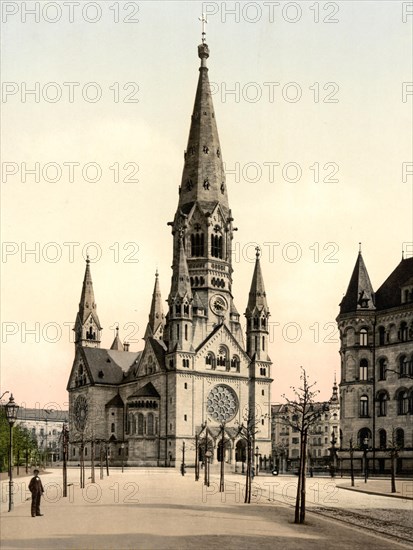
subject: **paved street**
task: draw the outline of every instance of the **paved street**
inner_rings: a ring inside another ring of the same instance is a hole
[[[60,469],[42,476],[46,492],[41,506],[45,517],[31,518],[28,485],[29,477],[16,480],[14,512],[7,513],[7,481],[2,481],[2,550],[19,548],[54,549],[78,548],[87,549],[135,548],[144,549],[204,549],[260,548],[307,549],[334,548],[358,550],[374,545],[375,550],[410,547],[375,534],[371,531],[312,513],[308,513],[306,525],[299,526],[293,525],[293,511],[291,504],[297,479],[289,476],[255,478],[254,504],[244,506],[242,492],[244,480],[242,476],[227,475],[226,493],[218,493],[218,476],[212,474],[210,487],[206,488],[201,481],[195,483],[191,469],[184,478],[176,470],[154,469],[125,470],[123,474],[118,470],[112,470],[109,477],[100,480],[96,469],[96,484],[88,484],[84,490],[79,489],[79,471],[70,469],[69,474],[69,493],[67,498],[62,498]],[[365,494],[337,488],[328,478],[312,478],[308,484],[309,509],[333,508],[339,513],[361,512],[367,516],[385,517],[395,524],[411,521],[413,500]],[[338,479],[337,484],[348,482]]]

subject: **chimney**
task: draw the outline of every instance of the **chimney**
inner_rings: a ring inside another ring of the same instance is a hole
[[[124,351],[127,351],[128,353],[129,349],[130,344],[126,342],[124,342],[123,347],[124,347]]]

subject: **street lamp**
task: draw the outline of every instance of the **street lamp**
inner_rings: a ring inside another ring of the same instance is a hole
[[[336,469],[336,443],[337,441],[336,436],[334,431],[332,431],[331,444],[331,450],[330,448],[331,453],[330,472],[332,479],[335,475]]]
[[[124,451],[125,445],[123,441],[121,444],[121,456],[122,464],[121,462],[122,469],[122,473],[124,473]]]
[[[259,470],[258,457],[259,459],[259,449],[258,444],[255,449],[255,459],[256,457],[255,466],[255,475],[258,476]]]
[[[5,406],[6,417],[9,423],[10,432],[9,453],[9,507],[8,511],[11,512],[13,509],[14,504],[13,501],[13,490],[12,453],[12,432],[13,426],[17,418],[17,414],[19,407],[14,401],[13,395],[11,394],[8,402]]]
[[[363,441],[363,446],[364,466],[364,482],[367,483],[368,475],[368,474],[367,453],[368,449],[369,438],[366,436]]]

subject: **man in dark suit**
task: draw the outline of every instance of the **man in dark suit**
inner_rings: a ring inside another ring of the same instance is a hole
[[[29,485],[29,489],[32,495],[31,512],[32,517],[40,516],[44,515],[40,511],[40,505],[41,497],[44,491],[42,483],[39,477],[39,470],[35,469],[33,473],[34,473],[34,477],[30,481]]]

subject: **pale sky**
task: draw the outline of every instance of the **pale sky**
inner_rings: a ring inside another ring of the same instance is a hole
[[[186,2],[72,2],[58,15],[53,2],[40,2],[39,22],[23,11],[33,7],[34,2],[2,2],[3,127],[2,132],[2,328],[1,391],[12,391],[18,404],[67,407],[66,386],[74,355],[72,332],[81,291],[87,246],[91,257],[95,297],[103,330],[101,347],[111,347],[117,322],[122,340],[128,337],[132,352],[142,348],[156,269],[160,272],[161,290],[166,301],[171,278],[172,240],[168,223],[174,217],[198,74],[197,46],[201,38],[200,13],[208,12],[207,41],[212,53],[208,62],[223,158],[226,165],[229,200],[236,226],[233,293],[239,313],[245,312],[256,244],[262,246],[262,266],[273,326],[269,353],[274,363],[272,399],[277,402],[299,378],[301,364],[317,382],[322,400],[330,396],[335,371],[339,379],[339,346],[335,320],[362,242],[363,255],[374,289],[378,288],[401,260],[402,249],[412,253],[412,175],[403,177],[403,163],[412,163],[412,86],[412,57],[412,16],[407,2],[377,1],[248,3],[236,2]],[[23,182],[24,162],[30,171],[39,162],[40,178],[28,173]],[[101,169],[101,180],[91,183],[96,173],[93,162]],[[39,97],[28,93],[38,82]],[[73,163],[74,177],[70,182],[69,163]]]

